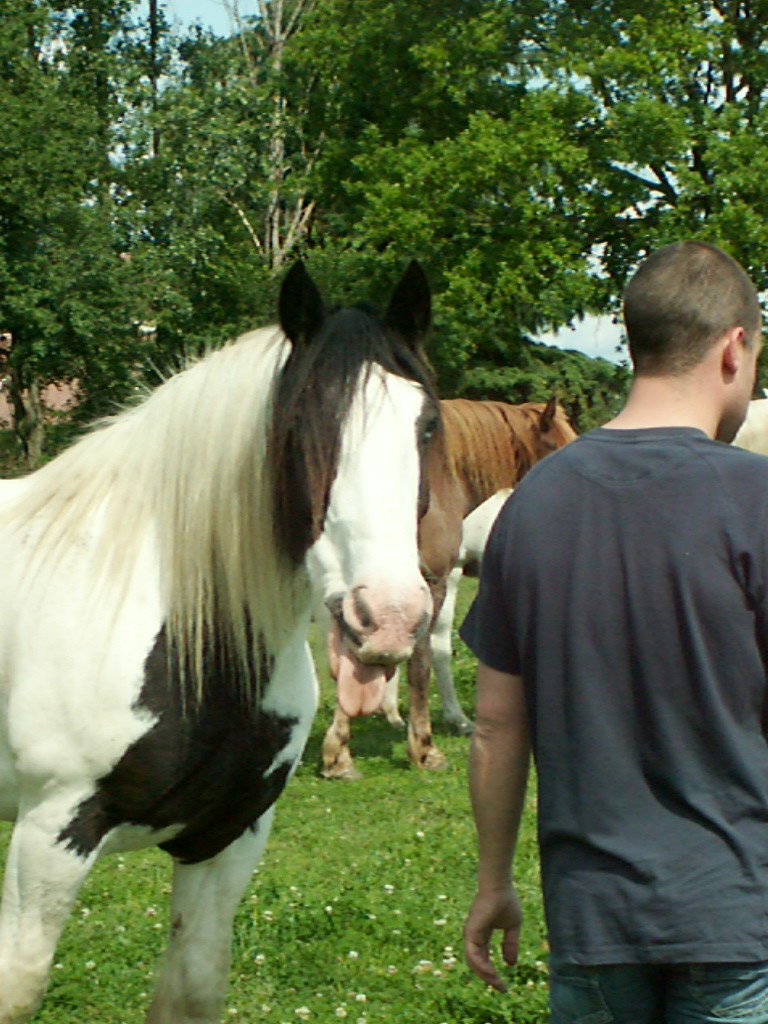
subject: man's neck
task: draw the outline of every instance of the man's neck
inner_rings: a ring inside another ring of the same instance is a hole
[[[716,435],[719,419],[719,411],[705,382],[693,375],[682,377],[663,377],[639,376],[634,379],[628,400],[620,413],[604,427],[617,430],[668,427],[689,427],[701,429],[712,439]]]

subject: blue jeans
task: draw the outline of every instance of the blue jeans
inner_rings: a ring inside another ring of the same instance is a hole
[[[551,1024],[768,1024],[768,963],[740,964],[640,965],[608,965],[589,967],[559,962],[553,957],[550,963],[550,988]]]

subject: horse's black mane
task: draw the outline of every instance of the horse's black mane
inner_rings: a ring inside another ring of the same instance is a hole
[[[438,402],[431,372],[421,352],[408,343],[374,314],[372,307],[361,305],[338,309],[330,313],[315,336],[305,345],[295,345],[283,369],[275,391],[270,451],[269,455],[274,481],[274,519],[277,542],[294,564],[300,564],[310,546],[321,532],[338,463],[342,430],[358,384],[377,364],[387,372],[418,383],[431,401]]]

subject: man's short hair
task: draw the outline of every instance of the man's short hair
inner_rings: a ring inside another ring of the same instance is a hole
[[[735,327],[743,327],[748,344],[755,344],[762,321],[762,315],[755,287],[741,265],[717,247],[703,242],[683,241],[661,248],[646,259],[629,282],[623,294],[623,310],[630,354],[636,373],[652,375],[685,373],[702,361],[710,347],[729,330]]]

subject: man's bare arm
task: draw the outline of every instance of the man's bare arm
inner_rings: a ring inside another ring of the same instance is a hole
[[[522,912],[511,879],[511,868],[523,811],[530,758],[530,744],[522,683],[520,677],[496,671],[481,663],[478,667],[476,724],[470,754],[470,794],[478,838],[478,890],[467,917],[464,931],[465,953],[468,965],[484,982],[503,992],[506,988],[493,965],[490,955],[490,942],[494,930],[502,930],[502,953],[506,964],[513,965],[517,958]]]

